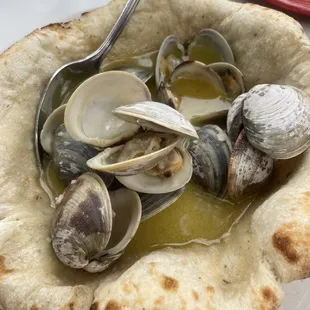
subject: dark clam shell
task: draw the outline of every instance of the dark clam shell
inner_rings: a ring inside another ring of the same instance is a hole
[[[82,174],[87,172],[92,171],[86,164],[87,160],[95,156],[100,152],[93,147],[81,142],[72,139],[67,132],[64,124],[60,125],[55,133],[53,148],[53,160],[56,170],[58,177],[65,182],[69,182],[75,179]],[[104,173],[98,173],[105,183],[108,188],[113,181],[114,176]]]
[[[192,157],[193,163],[193,176],[196,181],[205,188],[210,194],[223,199],[227,193],[227,179],[228,167],[230,159],[231,149],[231,144],[227,135],[221,128],[215,125],[207,125],[198,130],[199,140],[188,141],[188,150]]]
[[[230,200],[237,202],[259,192],[260,190],[271,174],[273,169],[274,160],[264,153],[256,149],[249,143],[243,130],[240,134],[236,142],[232,152],[228,174],[228,195]]]

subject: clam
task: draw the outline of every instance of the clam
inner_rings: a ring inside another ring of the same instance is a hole
[[[128,58],[124,60],[118,60],[108,63],[102,65],[99,72],[114,71],[124,71],[135,75],[145,83],[154,75],[154,71],[157,54],[157,50],[156,52],[146,53],[148,54],[139,55]]]
[[[115,214],[113,218],[112,231],[110,239],[106,247],[100,255],[89,263],[85,268],[86,271],[94,273],[95,272],[100,272],[108,268],[111,263],[119,258],[123,254],[125,249],[136,233],[141,220],[142,210],[141,202],[138,194],[125,188],[120,189],[110,193],[110,197],[113,210]]]
[[[64,115],[66,107],[66,105],[61,105],[51,113],[44,124],[40,134],[40,141],[43,148],[46,153],[51,154],[53,149],[53,144],[55,132],[60,125],[64,123]]]
[[[127,139],[131,137],[139,130],[139,126],[125,122],[112,114],[112,111],[119,106],[126,105],[140,101],[146,101],[151,99],[151,95],[146,85],[139,79],[132,74],[126,72],[116,71],[111,71],[98,74],[90,78],[81,84],[74,92],[68,101],[65,113],[65,125],[69,134],[74,140],[83,142],[94,146],[105,147],[110,146]]]
[[[175,164],[176,159],[174,153],[170,157],[168,153],[167,159],[164,160],[164,164],[158,161],[157,168],[150,172],[148,171],[135,175],[129,176],[117,176],[118,181],[126,187],[130,189],[141,193],[154,194],[161,194],[173,192],[185,186],[190,180],[193,172],[192,165],[192,161],[191,157],[183,146],[179,145],[175,149],[178,153],[177,159],[182,161],[177,165]],[[171,169],[169,165],[169,159],[171,159],[171,163],[174,168],[177,167],[176,169]]]
[[[187,141],[188,150],[192,157],[193,163],[193,178],[212,195],[223,199],[227,193],[227,176],[232,146],[229,139],[225,132],[219,127],[215,125],[206,125],[197,131],[199,138],[198,140]]]
[[[149,101],[146,101],[126,106],[121,106],[115,109],[113,113],[123,120],[134,124],[138,124],[145,129],[152,130],[158,132],[163,132],[168,133],[175,134],[181,137],[192,138],[198,138],[197,134],[194,128],[189,121],[185,119],[183,115],[174,109],[168,106],[161,103]]]
[[[243,113],[243,122],[246,135],[248,140],[253,146],[275,159],[288,159],[297,156],[306,150],[310,145],[310,98],[300,90],[291,86],[262,84],[253,87],[247,94],[244,100]]]
[[[242,112],[243,108],[243,102],[247,95],[248,94],[242,94],[242,95],[235,99],[230,108],[227,117],[227,132],[232,144],[234,144],[243,128]]]
[[[162,194],[142,194],[144,193],[139,194],[141,200],[142,208],[142,217],[141,221],[144,221],[154,216],[167,208],[171,205],[183,194],[185,190],[185,186],[173,192]]]
[[[178,108],[180,113],[193,123],[204,122],[217,116],[225,114],[226,115],[231,105],[225,98],[226,94],[225,87],[219,75],[202,63],[195,61],[186,61],[177,67],[172,74],[171,79],[171,84],[169,88],[172,95],[180,98]]]
[[[166,38],[163,42],[158,53],[155,70],[156,86],[159,87],[163,84],[167,84],[173,71],[183,60],[185,54],[185,50],[183,45],[176,37],[171,35]]]
[[[81,142],[73,140],[68,134],[63,123],[56,131],[53,144],[53,148],[52,157],[57,174],[60,180],[67,181],[71,181],[75,179],[79,176],[86,172],[90,171],[90,168],[86,164],[87,160],[96,156],[99,152],[98,150],[91,146]],[[100,173],[100,177],[104,180],[106,186],[109,187],[112,182],[114,178],[111,174]]]
[[[272,172],[273,168],[274,160],[264,153],[253,147],[248,141],[243,130],[240,134],[234,146],[231,157],[228,172],[228,195],[231,201],[239,201],[255,193],[259,192],[259,190],[268,179]]]
[[[107,172],[114,175],[125,176],[137,174],[153,168],[159,161],[165,157],[172,151],[179,141],[179,137],[171,134],[163,134],[151,132],[147,132],[135,136],[134,138],[123,145],[105,149],[105,150],[87,161],[87,165],[91,168],[95,170]]]
[[[208,64],[218,62],[225,62],[234,65],[234,57],[231,49],[225,38],[221,34],[214,30],[210,29],[204,29],[200,31],[190,43],[188,47],[188,52],[189,60],[196,60]]]
[[[51,233],[53,249],[60,261],[66,265],[73,268],[83,268],[90,272],[99,272],[107,268],[112,261],[118,258],[137,230],[141,217],[141,203],[138,195],[130,190],[124,189],[111,194],[111,199],[103,181],[96,174],[90,173],[86,173],[81,176],[67,188],[61,198],[55,212]],[[112,206],[115,214],[114,219],[113,216]]]
[[[224,85],[226,92],[226,96],[230,99],[235,100],[241,93],[242,95],[245,91],[245,84],[243,75],[239,69],[233,65],[229,63],[219,62],[215,63],[213,63],[208,65],[207,67],[217,73],[220,77]]]

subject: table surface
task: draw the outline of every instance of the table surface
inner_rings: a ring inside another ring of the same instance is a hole
[[[90,10],[109,2],[109,0],[21,0],[0,0],[0,52],[4,50],[18,40],[22,38],[36,28],[44,26],[50,23],[64,21],[79,16],[82,12]],[[283,286],[286,294],[280,310],[310,310],[310,290],[307,288],[310,287],[310,279],[302,281],[299,281]],[[288,13],[301,23],[310,37],[310,18]],[[256,1],[234,0],[238,2],[250,2],[265,5],[264,1]]]

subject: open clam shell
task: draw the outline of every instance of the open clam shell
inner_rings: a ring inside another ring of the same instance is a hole
[[[141,194],[139,195],[141,200],[142,208],[142,217],[141,221],[144,221],[156,215],[167,208],[180,198],[180,196],[184,193],[185,189],[185,186],[173,192],[162,194]]]
[[[100,272],[108,268],[110,264],[122,255],[126,247],[135,235],[141,221],[142,209],[140,198],[136,192],[123,188],[118,190],[117,190],[110,193],[110,197],[113,210],[115,214],[113,218],[112,231],[109,241],[103,252],[94,259],[89,262],[85,269],[89,272]]]
[[[228,173],[228,195],[230,200],[237,202],[251,195],[259,192],[259,190],[268,179],[272,172],[273,168],[274,160],[264,153],[253,147],[248,141],[243,130],[240,134],[234,146],[231,157]]]
[[[131,137],[139,130],[139,126],[125,122],[113,115],[112,111],[119,106],[129,104],[140,101],[151,100],[151,95],[146,85],[139,79],[132,74],[119,71],[111,71],[98,74],[90,78],[81,84],[74,92],[68,101],[65,113],[65,126],[70,136],[75,140],[96,146],[105,147],[109,146]]]
[[[185,50],[183,45],[176,37],[171,35],[166,38],[163,42],[158,53],[155,70],[156,85],[158,89],[161,84],[166,84],[170,78],[171,74],[174,70],[183,60],[185,54]]]
[[[243,106],[243,102],[247,95],[248,94],[243,94],[241,95],[235,99],[230,108],[227,117],[227,132],[232,144],[234,144],[243,128],[243,121],[242,116]]]
[[[230,103],[224,99],[226,96],[226,92],[225,87],[219,75],[204,64],[196,61],[185,61],[175,69],[171,77],[171,83],[170,90],[173,95],[180,98],[179,111],[182,114],[193,123],[204,122],[217,116],[225,114],[226,115],[230,107]]]
[[[185,119],[183,115],[174,109],[164,104],[156,102],[150,101],[145,101],[143,102],[139,102],[135,104],[125,106],[121,106],[115,109],[113,113],[123,120],[124,120],[130,123],[137,124],[146,129],[152,130],[158,132],[162,132],[175,134],[181,137],[194,138],[198,138],[196,131],[189,121]]]
[[[207,67],[217,73],[221,78],[225,88],[226,92],[228,98],[233,100],[235,99],[241,94],[245,92],[245,84],[243,75],[239,69],[230,63],[219,62],[217,63],[213,63],[208,65]]]
[[[171,134],[161,134],[151,132],[147,132],[139,135],[124,145],[106,149],[93,158],[87,161],[87,166],[95,170],[107,172],[114,175],[123,176],[128,176],[137,174],[153,168],[157,163],[160,160],[169,154],[179,142],[179,137]],[[130,159],[118,160],[124,151],[127,145],[135,155],[134,157],[130,156]],[[161,140],[158,150],[153,151],[155,143],[154,139],[160,138]],[[147,140],[147,145],[143,145],[143,140]],[[132,142],[135,146],[131,147]],[[146,154],[144,150],[148,150]],[[138,155],[142,153],[142,157]]]
[[[175,148],[177,148],[183,158],[183,165],[181,169],[171,176],[166,178],[161,177],[147,174],[148,173],[141,173],[136,175],[130,176],[117,176],[118,181],[128,188],[136,191],[141,193],[154,194],[162,194],[166,193],[173,192],[183,187],[190,181],[192,174],[192,161],[191,157],[183,146],[179,145]]]
[[[300,90],[290,86],[264,84],[253,87],[248,93],[244,100],[243,113],[243,122],[246,135],[248,140],[253,146],[275,159],[288,159],[297,156],[306,150],[310,145],[310,98]]]
[[[58,205],[55,212],[51,233],[52,245],[57,256],[61,262],[70,267],[75,268],[85,268],[96,254],[102,252],[108,244],[110,239],[112,227],[112,208],[108,192],[104,183],[98,175],[91,173],[85,173],[68,187],[58,201]]]
[[[49,116],[44,124],[40,134],[40,141],[43,148],[46,153],[51,154],[53,149],[53,144],[55,132],[60,125],[64,123],[64,117],[66,106],[67,105],[61,105],[61,106],[54,110]]]
[[[188,54],[190,60],[196,60],[208,64],[216,62],[226,62],[234,65],[234,57],[231,48],[226,40],[221,34],[216,31],[212,29],[204,29],[200,31],[190,43],[188,47]]]
[[[187,144],[188,150],[192,157],[193,163],[193,178],[212,195],[223,199],[227,193],[227,179],[228,169],[232,147],[229,139],[225,132],[219,127],[215,125],[206,125],[199,130],[198,131],[199,139],[197,140],[188,141]]]

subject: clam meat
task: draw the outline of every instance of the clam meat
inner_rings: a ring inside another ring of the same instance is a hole
[[[172,152],[178,152],[177,157],[175,153],[168,155],[164,162],[159,162],[156,168],[153,168],[150,172],[148,171],[130,176],[116,176],[119,182],[129,189],[142,193],[153,194],[161,194],[173,192],[185,186],[191,179],[193,170],[191,157],[182,145],[178,145]],[[178,161],[181,161],[176,165],[176,156]],[[170,167],[171,164],[174,167]]]

